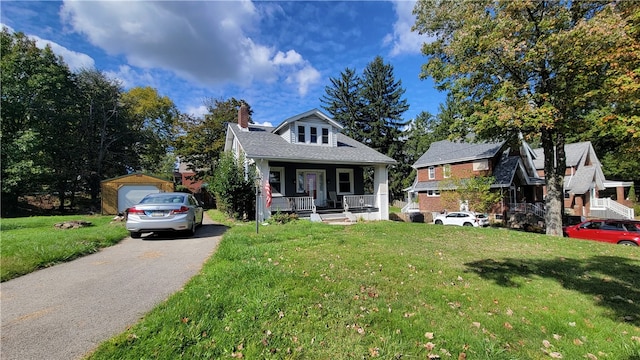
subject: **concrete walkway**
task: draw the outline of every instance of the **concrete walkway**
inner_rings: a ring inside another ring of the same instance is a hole
[[[193,276],[198,273],[204,263],[216,249],[226,227],[214,224],[205,214],[204,224],[192,238],[145,237],[141,239],[126,238],[116,245],[73,261],[41,270],[0,284],[0,303],[1,323],[0,360],[79,359],[95,349],[100,343],[121,332],[137,322],[142,316],[178,290]]]

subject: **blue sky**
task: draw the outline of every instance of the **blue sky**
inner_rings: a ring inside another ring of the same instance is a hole
[[[321,99],[332,77],[337,77],[348,67],[356,70],[357,75],[378,55],[393,66],[396,80],[401,80],[410,109],[403,115],[407,121],[423,111],[437,113],[446,95],[435,90],[432,80],[419,80],[420,67],[426,61],[419,48],[426,38],[410,31],[415,19],[411,13],[415,1],[291,1],[2,1],[0,22],[14,31],[20,31],[36,39],[38,46],[51,45],[54,52],[62,56],[72,70],[82,68],[96,68],[121,81],[125,89],[137,86],[150,86],[156,88],[160,94],[171,98],[181,111],[198,116],[204,112],[203,100],[211,98],[226,99],[233,97],[246,100],[252,105],[254,122],[277,125],[283,120],[314,108],[322,109]]]

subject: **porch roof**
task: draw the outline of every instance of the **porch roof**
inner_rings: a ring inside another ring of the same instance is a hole
[[[245,153],[246,158],[295,162],[345,164],[360,164],[364,165],[383,164],[391,165],[396,164],[395,160],[363,144],[340,133],[337,134],[337,147],[320,146],[290,143],[281,136],[272,132],[272,127],[249,125],[249,131],[242,131],[237,124],[229,123],[229,129],[233,132]]]

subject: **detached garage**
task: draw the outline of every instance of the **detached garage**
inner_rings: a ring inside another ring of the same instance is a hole
[[[175,191],[173,182],[147,175],[136,173],[105,180],[101,182],[101,202],[102,214],[110,215],[121,214],[128,208],[136,204],[145,196],[150,193],[167,192]]]

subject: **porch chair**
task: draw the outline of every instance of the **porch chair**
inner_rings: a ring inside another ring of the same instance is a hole
[[[329,198],[328,200],[329,204],[333,204],[333,208],[337,208],[339,204],[341,207],[342,205],[342,201],[338,199],[337,195],[335,191],[329,191]]]

